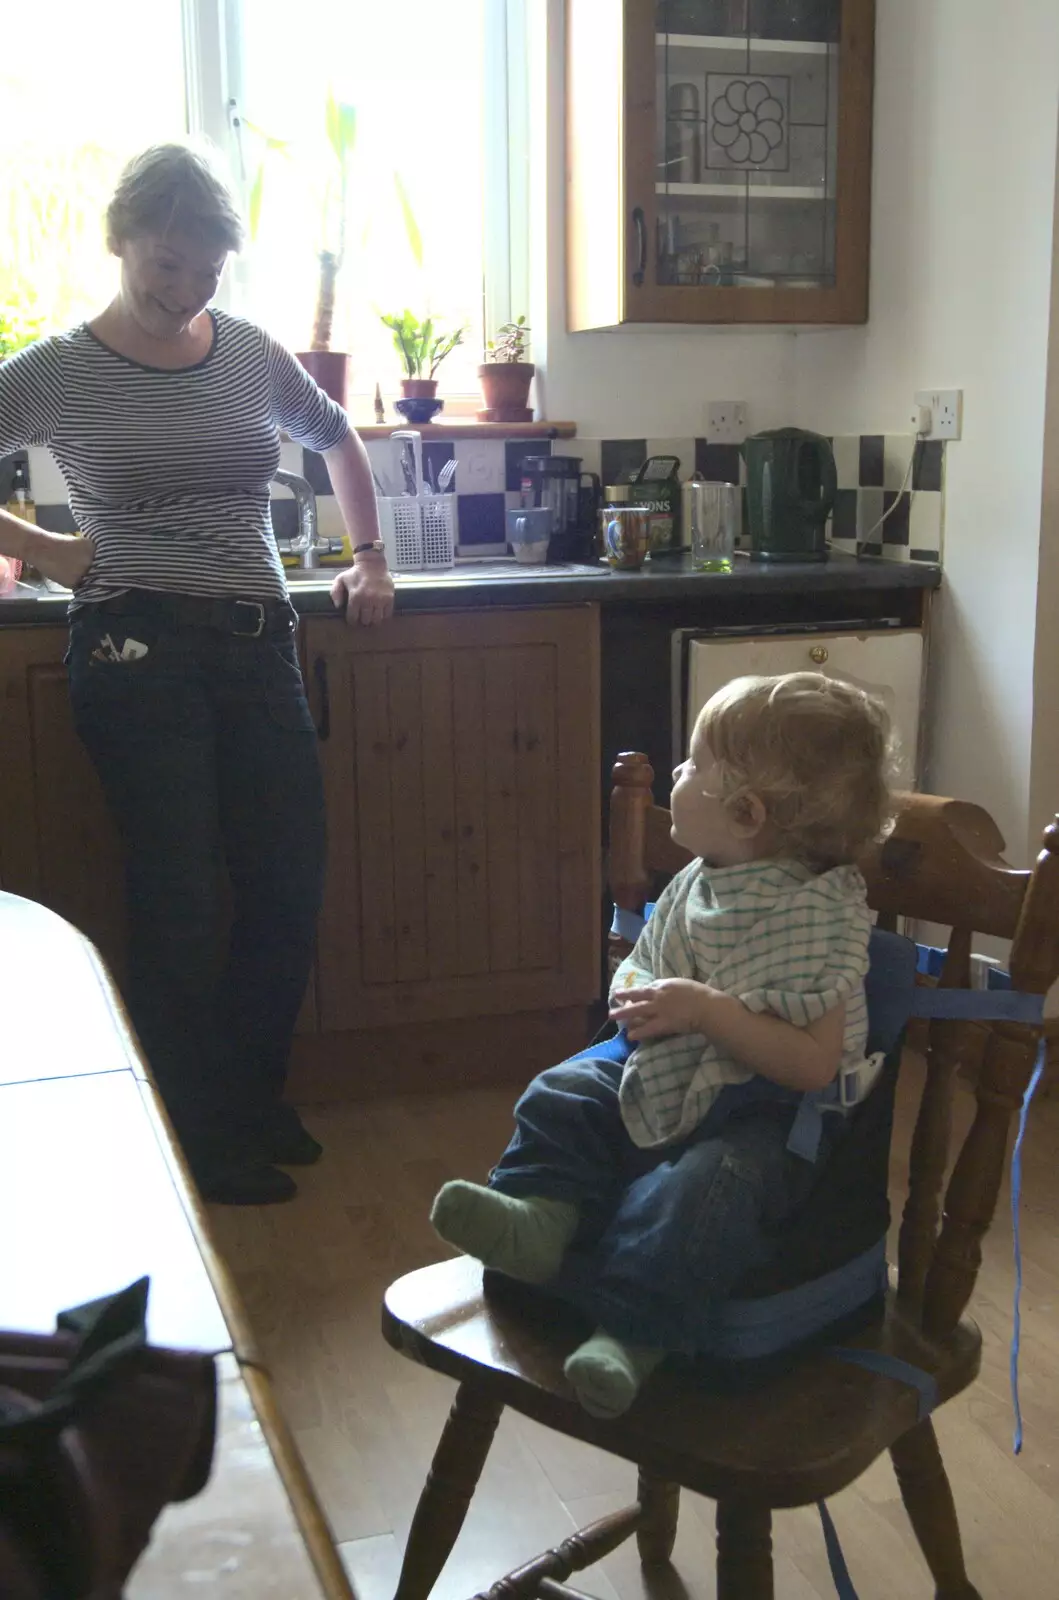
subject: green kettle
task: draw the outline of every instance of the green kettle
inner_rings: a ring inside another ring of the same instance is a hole
[[[825,561],[828,557],[825,526],[834,506],[837,487],[836,467],[830,441],[821,435],[794,428],[784,428],[750,436],[741,447],[747,470],[747,505],[751,560],[774,562]]]

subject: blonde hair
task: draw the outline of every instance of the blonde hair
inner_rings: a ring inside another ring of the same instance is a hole
[[[245,236],[244,223],[231,190],[210,151],[190,144],[176,142],[153,145],[132,158],[124,167],[106,211],[107,246],[114,254],[126,240],[149,234],[163,235],[172,227],[198,236],[208,247],[232,251],[240,250]]]
[[[862,850],[887,830],[891,806],[888,778],[892,757],[890,717],[880,701],[852,685],[812,671],[779,676],[758,676],[735,679],[710,698],[697,722],[714,758],[721,779],[719,798],[731,806],[752,792],[759,797],[784,853],[819,870],[854,861]]]

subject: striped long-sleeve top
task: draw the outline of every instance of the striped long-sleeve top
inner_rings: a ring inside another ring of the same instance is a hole
[[[666,888],[630,956],[618,968],[610,993],[663,978],[691,978],[738,997],[752,1012],[768,1012],[801,1027],[846,1004],[843,1068],[862,1063],[867,1036],[867,1012],[864,988],[871,923],[863,877],[854,866],[841,866],[819,875],[796,861],[774,859],[718,869],[696,860],[678,874]],[[685,1138],[703,1119],[724,1085],[746,1082],[752,1074],[700,1034],[684,1034],[651,1040],[638,1045],[626,1063],[620,1090],[621,1114],[632,1141],[645,1149]]]
[[[324,451],[339,443],[350,430],[345,412],[320,390],[299,362],[263,330],[245,320],[213,310],[214,342],[205,358],[192,367],[171,371],[142,366],[107,347],[85,325],[40,341],[0,365],[0,456],[31,445],[50,447],[64,476],[75,522],[96,547],[92,565],[74,603],[96,602],[131,588],[210,596],[233,595],[264,599],[284,597],[287,589],[271,526],[269,485],[279,461],[279,428],[308,448]]]

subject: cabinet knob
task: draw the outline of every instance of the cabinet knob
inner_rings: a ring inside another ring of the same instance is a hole
[[[810,660],[816,665],[820,666],[824,665],[829,659],[829,653],[827,647],[820,645],[815,645],[809,651]]]

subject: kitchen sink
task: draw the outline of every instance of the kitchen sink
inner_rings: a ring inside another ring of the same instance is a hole
[[[396,571],[393,575],[397,586],[460,584],[477,580],[498,581],[525,581],[529,579],[542,579],[550,581],[566,577],[598,576],[605,568],[599,563],[557,563],[541,566],[519,563],[512,557],[489,560],[458,561],[455,567],[420,571]],[[286,573],[288,584],[293,587],[330,584],[340,568],[328,567],[309,571],[289,568]]]

